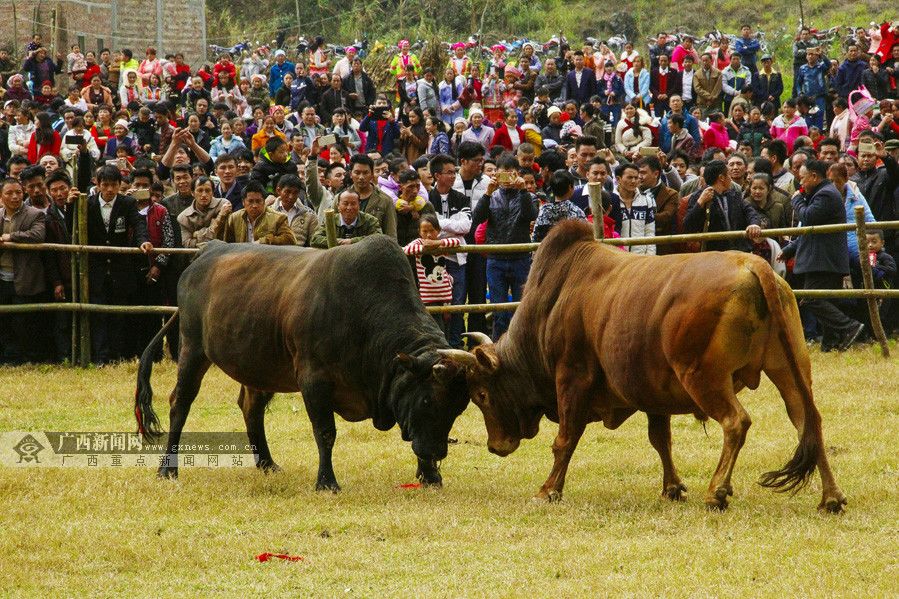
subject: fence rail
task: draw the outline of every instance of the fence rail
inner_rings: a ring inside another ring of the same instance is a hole
[[[92,254],[143,254],[142,250],[135,247],[94,246],[78,243],[79,238],[86,238],[86,222],[79,222],[75,230],[73,244],[40,243],[36,244],[3,242],[2,248],[26,251],[59,251],[78,254],[78,260],[73,262],[73,270],[78,270],[79,278],[73,277],[73,297],[80,298],[78,302],[16,304],[0,306],[0,314],[36,312],[71,312],[83,315],[79,323],[73,323],[73,362],[79,361],[74,345],[80,345],[80,364],[86,366],[89,361],[89,326],[86,316],[90,313],[151,314],[167,315],[178,311],[174,306],[131,306],[92,304],[87,301],[87,255]],[[824,298],[867,299],[873,332],[880,344],[883,357],[889,357],[889,350],[876,305],[876,299],[899,298],[899,289],[874,289],[870,263],[866,260],[867,246],[865,235],[869,229],[886,230],[899,230],[899,220],[865,224],[862,207],[855,207],[856,224],[837,224],[762,230],[761,237],[774,238],[856,231],[858,237],[861,267],[865,289],[816,290],[798,289],[792,291],[798,299]],[[729,231],[672,235],[640,238],[595,238],[597,242],[618,246],[661,245],[677,243],[747,239],[746,231]],[[496,254],[529,253],[538,250],[539,243],[468,245],[452,248],[432,249],[429,253],[442,254],[459,253]],[[437,306],[426,307],[428,312],[440,314],[483,313],[515,310],[521,302]],[[333,247],[336,243],[335,214],[329,210],[326,221],[329,245]],[[150,253],[192,255],[201,250],[194,248],[156,248]],[[78,203],[79,219],[86,218],[86,197],[82,195]],[[601,235],[601,229],[594,228],[596,235]],[[75,326],[80,329],[80,335],[76,335]]]

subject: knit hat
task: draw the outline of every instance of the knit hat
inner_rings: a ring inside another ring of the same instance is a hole
[[[129,129],[129,124],[126,120],[122,119],[119,119],[119,120],[115,122],[114,126],[122,126],[127,132]]]
[[[274,57],[285,56],[286,56],[286,52],[284,50],[280,49],[279,49],[274,52]]]
[[[511,75],[517,77],[515,78],[520,78],[522,75],[522,71],[515,67],[511,65],[507,65],[505,68],[504,75],[509,76]]]
[[[561,111],[562,112],[560,108],[556,106],[551,106],[547,111],[547,117],[550,117],[555,114],[561,114]]]

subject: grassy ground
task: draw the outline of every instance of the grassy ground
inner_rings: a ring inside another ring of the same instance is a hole
[[[835,473],[850,501],[845,516],[818,515],[819,480],[795,497],[777,495],[754,484],[761,472],[781,466],[792,453],[796,437],[771,383],[740,396],[755,420],[734,475],[735,496],[727,513],[708,513],[700,501],[722,447],[719,427],[710,422],[707,435],[691,417],[674,420],[675,458],[690,492],[687,503],[673,504],[660,500],[661,467],[646,438],[645,417],[637,415],[615,432],[590,427],[573,459],[562,504],[536,505],[529,500],[550,470],[553,425],[548,422],[539,435],[505,460],[488,454],[481,414],[471,405],[452,432],[459,440],[443,465],[444,490],[401,490],[397,485],[413,481],[415,460],[396,430],[380,434],[367,423],[339,423],[334,467],[344,490],[338,496],[311,491],[317,462],[310,427],[298,396],[277,396],[268,419],[269,440],[283,473],[266,477],[252,468],[182,469],[179,482],[157,481],[150,469],[18,469],[0,466],[0,596],[246,596],[256,594],[303,596],[656,596],[896,596],[899,592],[899,525],[897,363],[880,360],[868,349],[841,356],[814,354],[815,389]],[[0,430],[133,430],[131,404],[136,364],[83,372],[32,368],[0,370]],[[237,386],[219,371],[210,372],[188,421],[187,430],[244,430],[235,402]],[[173,364],[156,367],[157,411],[167,413],[164,399],[175,377]],[[256,563],[254,555],[266,551],[303,555],[305,561]]]

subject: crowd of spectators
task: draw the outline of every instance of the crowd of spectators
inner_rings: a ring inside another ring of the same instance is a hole
[[[499,44],[484,65],[456,43],[441,74],[425,69],[403,41],[391,65],[396,88],[378,91],[354,47],[334,63],[320,44],[293,62],[281,48],[268,57],[255,52],[239,61],[225,52],[213,65],[193,70],[178,53],[161,59],[152,47],[139,62],[130,50],[59,54],[53,60],[37,35],[26,46],[21,66],[0,50],[3,103],[0,144],[4,178],[0,187],[0,304],[73,301],[69,253],[4,250],[4,243],[71,243],[75,200],[81,190],[88,196],[88,245],[142,248],[142,254],[90,254],[90,302],[119,305],[175,305],[177,280],[191,258],[154,252],[154,248],[201,248],[211,240],[328,248],[323,214],[330,208],[338,213],[338,245],[349,244],[379,232],[393,237],[408,256],[424,302],[429,305],[518,301],[530,267],[530,254],[432,253],[432,248],[539,241],[561,220],[602,218],[607,237],[650,237],[684,232],[746,231],[745,239],[708,243],[704,250],[737,250],[759,254],[796,287],[826,289],[860,285],[858,239],[844,233],[785,239],[763,238],[763,228],[854,222],[854,207],[863,206],[868,222],[894,220],[899,207],[899,44],[883,44],[896,30],[885,23],[879,45],[859,34],[840,57],[829,57],[804,27],[794,44],[793,91],[787,92],[771,55],[763,54],[751,26],[743,26],[732,50],[726,37],[704,49],[688,36],[673,44],[663,33],[644,51],[628,44],[620,57],[602,42],[542,55],[529,43],[512,57]],[[71,314],[11,314],[0,317],[0,362],[66,360],[71,336]],[[161,323],[157,315],[94,314],[91,320],[92,359],[100,364],[138,356]],[[800,303],[807,337],[828,349],[844,349],[867,335],[866,314],[859,302],[818,299]],[[465,329],[500,336],[512,314],[500,311],[489,321],[481,314],[437,318],[452,346],[461,348]],[[896,269],[897,236],[871,228],[868,257],[878,286],[891,286]],[[650,255],[699,250],[693,245],[625,245],[619,250]],[[884,301],[882,315],[888,332],[899,328],[899,311]],[[591,193],[602,214],[591,212]]]

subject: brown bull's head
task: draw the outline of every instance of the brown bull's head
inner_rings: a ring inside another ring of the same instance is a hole
[[[520,378],[504,367],[496,348],[488,336],[478,333],[469,333],[467,336],[479,344],[469,352],[458,350],[438,350],[444,357],[465,368],[470,399],[478,406],[483,415],[488,435],[488,448],[492,453],[502,456],[508,455],[517,449],[522,438],[531,438],[536,434],[541,414],[533,414],[523,404],[519,404],[515,401],[522,399],[519,386]]]

